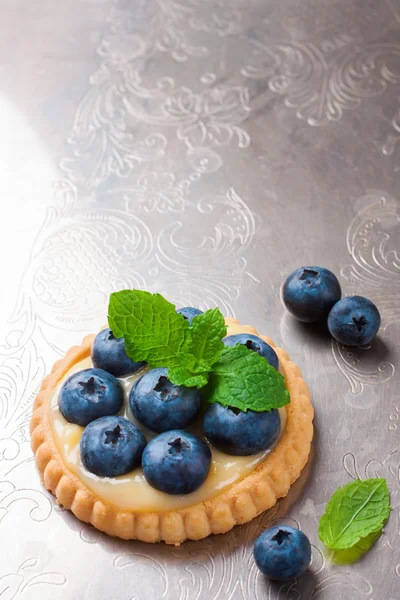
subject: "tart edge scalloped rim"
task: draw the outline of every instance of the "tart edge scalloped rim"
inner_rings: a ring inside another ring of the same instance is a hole
[[[212,498],[192,506],[174,511],[156,512],[146,512],[122,510],[101,500],[74,474],[66,467],[53,439],[47,408],[54,388],[73,365],[89,356],[95,335],[91,334],[84,338],[81,346],[72,346],[63,358],[55,363],[50,374],[45,377],[34,403],[30,426],[32,448],[43,485],[55,495],[59,505],[72,511],[77,518],[112,536],[128,539],[135,539],[150,543],[161,541],[178,546],[185,540],[199,540],[213,534],[225,533],[238,524],[246,523],[276,504],[279,499],[287,495],[290,487],[299,476],[308,459],[313,435],[313,409],[308,388],[296,364],[291,362],[285,350],[276,347],[267,336],[259,336],[272,346],[277,353],[285,374],[286,383],[290,393],[291,403],[286,405],[287,417],[285,429],[281,438],[270,454],[247,476]],[[243,332],[259,335],[253,327],[241,325]],[[237,320],[227,318],[225,323],[240,325]]]

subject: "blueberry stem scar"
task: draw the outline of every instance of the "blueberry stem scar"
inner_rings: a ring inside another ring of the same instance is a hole
[[[171,383],[166,376],[160,376],[157,383],[154,388],[154,391],[160,392],[160,396],[162,400],[173,400],[179,396],[179,389]]]
[[[300,280],[304,280],[308,277],[314,278],[318,276],[318,272],[314,270],[308,269],[304,269],[299,277]]]
[[[276,541],[279,546],[286,541],[287,538],[290,537],[291,533],[280,529],[279,530],[272,539],[274,541]]]
[[[120,425],[118,425],[112,430],[106,431],[105,434],[106,438],[105,440],[105,444],[111,444],[115,445],[117,442],[121,437],[121,429]]]
[[[360,317],[353,317],[352,320],[353,322],[356,326],[358,331],[361,332],[363,327],[369,323],[363,315]]]
[[[166,376],[160,376],[157,383],[154,388],[155,391],[164,392],[165,392],[166,385],[168,382],[168,380]]]
[[[93,376],[89,378],[87,382],[82,381],[78,382],[81,387],[82,385],[82,392],[87,394],[92,395],[96,392],[95,380]],[[104,392],[107,388],[103,385],[99,385],[99,390],[100,392]]]
[[[183,442],[181,438],[179,437],[174,440],[170,442],[168,442],[168,446],[170,446],[170,448],[168,452],[171,454],[178,454],[185,448],[189,448],[189,446],[187,443]]]

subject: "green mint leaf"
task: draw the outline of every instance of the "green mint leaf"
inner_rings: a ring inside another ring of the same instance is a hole
[[[204,372],[194,373],[190,370],[183,366],[179,367],[168,368],[168,377],[170,381],[174,384],[179,385],[183,385],[186,387],[196,387],[199,389],[203,387],[207,384],[209,372]]]
[[[191,339],[189,347],[189,352],[199,361],[204,361],[207,365],[212,365],[216,362],[224,347],[222,340],[226,335],[227,329],[224,318],[218,308],[208,310],[202,314],[197,316],[193,320],[192,325],[190,329]]]
[[[379,478],[356,480],[335,491],[327,505],[325,511],[320,520],[318,532],[321,541],[328,547],[334,550],[346,550],[356,545],[364,538],[375,532],[379,532],[387,520],[391,509],[388,489],[385,479]]]
[[[208,375],[212,368],[207,364],[201,364],[205,361],[196,361],[196,358],[190,354],[178,353],[181,360],[181,365],[169,368],[168,372],[168,376],[171,382],[177,385],[184,385],[187,387],[195,387],[200,388],[207,384],[208,380]]]
[[[381,531],[374,532],[363,538],[361,538],[359,542],[350,548],[343,550],[330,550],[328,556],[332,563],[338,565],[352,564],[360,559],[372,546],[382,533],[382,529]]]
[[[237,408],[246,412],[249,409],[257,412],[270,411],[288,404],[290,400],[289,393],[286,389],[283,376],[277,371],[261,356],[243,345],[238,344],[233,347],[224,347],[218,360],[213,366],[213,371],[210,376],[209,384],[205,390],[205,396],[209,402]]]
[[[169,369],[181,366],[187,353],[190,339],[189,325],[182,315],[177,313],[174,305],[170,303],[160,295],[138,290],[125,290],[110,294],[108,317],[109,326],[116,337],[124,337],[125,347],[128,356],[135,361],[145,361],[153,367],[165,367]]]

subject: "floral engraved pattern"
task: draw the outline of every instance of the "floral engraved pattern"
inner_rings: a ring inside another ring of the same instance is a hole
[[[64,586],[67,580],[64,574],[56,572],[43,572],[35,575],[36,566],[39,564],[39,559],[32,557],[25,560],[18,568],[16,572],[0,575],[0,597],[5,600],[11,600],[17,597],[28,598],[32,598],[32,586],[40,586],[40,594],[52,594],[51,590],[48,590],[48,586]],[[42,587],[46,586],[45,591]]]
[[[99,212],[93,210],[80,213],[76,218],[63,219],[58,226],[54,227],[51,234],[37,248],[30,270],[23,284],[33,291],[32,303],[35,310],[44,321],[68,328],[75,322],[92,321],[96,316],[97,307],[102,307],[106,304],[109,293],[123,285],[140,288],[145,286],[143,275],[137,267],[145,262],[151,253],[153,245],[152,234],[144,222],[132,214],[128,215],[122,211],[106,210]],[[121,281],[120,268],[124,265],[124,282]]]
[[[381,313],[383,333],[391,325],[399,322],[400,316],[399,296],[400,292],[400,223],[399,206],[395,199],[377,191],[361,198],[358,202],[360,209],[347,230],[347,246],[352,262],[342,268],[341,273],[348,281],[352,288],[351,293],[359,293],[371,298],[379,307]],[[365,384],[374,385],[388,381],[394,375],[395,367],[391,362],[378,360],[384,355],[384,345],[377,338],[372,345],[372,349],[348,348],[333,340],[332,345],[333,356],[339,367],[351,385],[351,390],[355,395],[362,391]]]
[[[197,298],[203,303],[204,307],[218,304],[226,314],[235,314],[231,301],[239,294],[245,280],[255,281],[252,275],[246,271],[246,261],[243,254],[252,241],[256,231],[255,218],[244,201],[236,194],[235,190],[230,189],[225,196],[210,195],[202,198],[197,205],[199,224],[204,223],[196,232],[185,230],[183,222],[178,221],[164,228],[159,235],[156,246],[157,261],[162,268],[173,273],[174,277],[183,301],[190,303],[191,298]],[[188,284],[187,275],[190,271],[192,282]],[[207,271],[203,270],[206,262],[208,266]],[[224,257],[223,265],[220,261]]]
[[[45,373],[43,360],[38,357],[36,347],[31,343],[17,355],[5,357],[1,364],[0,371],[0,466],[2,461],[14,461],[20,453],[21,446],[27,442],[32,403]]]
[[[400,70],[399,66],[400,46],[392,44],[351,45],[351,52],[345,42],[344,47],[332,56],[314,44],[301,42],[279,45],[272,49],[257,41],[255,45],[253,62],[242,69],[242,74],[249,79],[267,79],[270,90],[284,97],[287,106],[296,110],[297,117],[305,119],[309,125],[320,126],[341,119],[345,110],[353,109],[359,106],[362,99],[382,94],[389,84],[400,83]]]
[[[246,88],[234,87],[214,87],[201,94],[195,94],[189,89],[184,88],[168,98],[163,107],[164,112],[178,123],[182,123],[177,130],[178,139],[182,139],[189,149],[210,145],[221,146],[229,144],[234,138],[241,149],[249,146],[250,139],[247,133],[237,125],[247,117],[250,111],[248,93]]]
[[[161,213],[176,212],[180,213],[184,211],[185,201],[183,190],[181,186],[176,185],[175,176],[171,173],[163,172],[150,171],[138,178],[137,182],[128,188],[124,188],[124,195],[126,199],[126,208],[128,212],[133,211],[134,207],[139,203],[147,213],[156,210]]]
[[[398,432],[400,404],[394,392],[399,371],[393,346],[400,317],[400,203],[385,169],[400,140],[400,43],[400,9],[395,0],[287,0],[275,3],[269,0],[106,0],[106,22],[91,21],[95,4],[72,0],[71,13],[79,16],[79,27],[65,16],[48,37],[61,68],[68,63],[64,80],[74,88],[57,98],[64,121],[72,123],[64,150],[55,160],[62,168],[40,230],[29,246],[13,314],[4,316],[5,327],[0,340],[0,532],[10,545],[0,572],[0,599],[101,597],[137,600],[156,597],[165,600],[316,600],[380,598],[395,600],[400,576],[400,456],[393,440]],[[333,265],[346,281],[346,293],[367,295],[380,306],[383,329],[370,348],[348,348],[334,342],[326,354],[314,342],[307,346],[299,333],[298,364],[309,370],[318,425],[317,461],[312,462],[284,500],[259,518],[224,535],[185,544],[179,548],[128,543],[108,537],[55,506],[34,473],[28,432],[31,404],[45,374],[70,345],[105,322],[109,292],[134,286],[166,294],[175,304],[219,308],[232,317],[238,310],[256,317],[253,325],[274,328],[284,309],[273,303],[282,277],[312,250]],[[315,533],[329,490],[342,483],[343,467],[350,477],[386,477],[394,511],[374,551],[355,567],[331,566]],[[312,540],[312,565],[301,579],[284,583],[271,582],[258,572],[252,556],[254,538],[275,522],[302,528]],[[316,163],[310,185],[299,157],[306,145],[315,147],[313,157],[325,152],[333,161],[337,154],[353,168],[351,182],[338,170],[336,195],[325,198],[322,168]],[[308,217],[314,212],[324,222],[333,215],[347,259],[336,259],[322,243],[311,250]],[[323,397],[336,375],[348,392],[338,409]],[[369,141],[358,163],[351,163],[356,139]],[[350,424],[358,407],[361,433],[372,432],[368,439],[357,437]],[[41,118],[48,119],[53,131],[60,129],[46,100]],[[88,79],[82,64],[89,57],[97,63]],[[384,139],[377,129],[386,118],[390,131]],[[83,60],[70,57],[70,38]],[[342,144],[343,129],[350,130],[352,139]],[[77,568],[63,558],[68,554],[76,556]],[[295,251],[288,237],[299,232]],[[39,60],[33,76],[41,78]],[[258,281],[255,273],[265,273],[265,281]]]
[[[17,503],[20,503],[27,511],[30,518],[34,521],[40,522],[47,520],[50,515],[52,508],[50,500],[43,492],[32,489],[18,489],[9,481],[0,481],[0,523],[8,515],[9,515]]]

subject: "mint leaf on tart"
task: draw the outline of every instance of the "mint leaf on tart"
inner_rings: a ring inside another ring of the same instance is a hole
[[[198,361],[193,355],[189,354],[180,353],[180,357],[182,361],[180,366],[169,367],[168,376],[171,382],[177,385],[183,385],[187,387],[195,387],[199,388],[203,387],[207,384],[210,370],[212,370],[210,366],[202,360]]]
[[[262,357],[257,353],[250,350],[245,346],[238,344],[233,347],[224,347],[218,360],[213,366],[213,371],[210,376],[209,383],[205,391],[205,396],[210,403],[217,403],[239,409],[245,412],[249,409],[257,412],[268,411],[282,407],[290,402],[289,393],[285,386],[284,377]]]
[[[227,329],[224,318],[218,308],[207,310],[207,311],[200,315],[194,317],[190,331],[191,337],[189,346],[189,350],[194,357],[199,361],[203,361],[209,365],[213,365],[218,359],[224,347],[222,340],[226,335]]]
[[[203,387],[207,384],[208,380],[209,373],[207,372],[193,373],[189,370],[183,366],[181,367],[173,367],[168,369],[168,377],[170,381],[176,385],[182,385],[186,387],[196,387],[199,389]]]
[[[356,480],[336,490],[327,505],[325,511],[320,520],[318,533],[321,540],[329,549],[337,551],[348,550],[357,546],[364,551],[368,550],[377,537],[371,534],[379,534],[387,520],[391,511],[389,493],[385,479],[381,478],[374,478],[363,480]]]
[[[129,357],[134,361],[146,361],[153,367],[165,367],[169,368],[181,366],[186,357],[190,359],[188,352],[190,338],[188,321],[184,317],[176,312],[175,306],[159,294],[152,294],[146,291],[132,290],[124,290],[111,294],[109,303],[108,316],[109,325],[115,337],[124,337],[125,349]]]
[[[175,384],[201,388],[206,385],[211,367],[205,357],[216,360],[223,345],[221,339],[226,333],[224,320],[218,309],[213,309],[199,316],[194,328],[190,327],[188,321],[181,315],[176,312],[176,307],[160,295],[138,290],[124,290],[111,294],[109,303],[108,316],[109,325],[115,337],[124,337],[126,354],[134,361],[145,361],[152,367],[167,367],[170,381]]]

